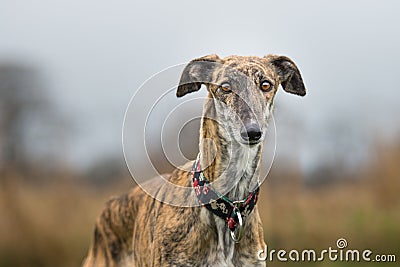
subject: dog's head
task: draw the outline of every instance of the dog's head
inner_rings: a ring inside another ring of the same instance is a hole
[[[177,96],[181,97],[189,93],[199,90],[202,84],[206,85],[215,108],[218,122],[237,142],[248,145],[253,145],[261,143],[265,137],[268,119],[272,113],[273,101],[279,85],[287,92],[298,95],[304,96],[306,92],[299,70],[292,60],[284,56],[268,55],[264,57],[240,56],[231,56],[224,58],[220,58],[216,55],[210,55],[193,60],[184,68],[177,91]]]

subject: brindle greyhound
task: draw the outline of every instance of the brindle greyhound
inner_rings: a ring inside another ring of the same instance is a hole
[[[272,113],[273,101],[279,85],[287,92],[302,96],[306,93],[300,72],[292,60],[284,56],[268,55],[264,57],[253,57],[231,56],[221,59],[215,54],[192,60],[184,69],[177,91],[177,97],[199,90],[202,84],[206,85],[209,94],[204,105],[200,133],[199,156],[195,163],[191,162],[184,167],[175,169],[167,178],[170,183],[191,189],[186,191],[171,189],[166,184],[158,185],[154,191],[155,198],[148,196],[139,186],[120,197],[111,199],[97,220],[94,235],[94,241],[84,266],[253,266],[265,266],[265,262],[258,260],[257,253],[265,247],[262,225],[256,204],[259,184],[259,167],[263,143],[266,133],[268,119]],[[186,207],[167,204],[168,199],[180,199],[187,203]]]

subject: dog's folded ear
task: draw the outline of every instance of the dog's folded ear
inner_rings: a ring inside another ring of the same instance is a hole
[[[307,93],[299,70],[294,62],[289,58],[285,56],[267,55],[266,57],[275,68],[280,80],[283,89],[287,92],[298,95],[303,96]]]
[[[188,63],[188,64],[184,69],[182,73],[180,81],[176,93],[177,97],[181,97],[189,93],[199,90],[202,84],[206,84],[211,82],[214,69],[220,63],[220,59],[216,54],[210,55],[195,59]]]

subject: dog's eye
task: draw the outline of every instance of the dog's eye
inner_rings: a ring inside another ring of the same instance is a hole
[[[261,84],[261,88],[262,90],[267,92],[271,90],[272,87],[271,83],[267,81],[263,81]]]
[[[230,84],[228,83],[223,83],[222,85],[221,83],[220,89],[225,93],[230,93],[232,91],[231,88]]]

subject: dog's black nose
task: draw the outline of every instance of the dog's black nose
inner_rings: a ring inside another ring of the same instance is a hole
[[[243,127],[241,131],[241,136],[245,141],[252,142],[257,141],[261,138],[262,134],[260,127],[256,123],[252,123]]]

